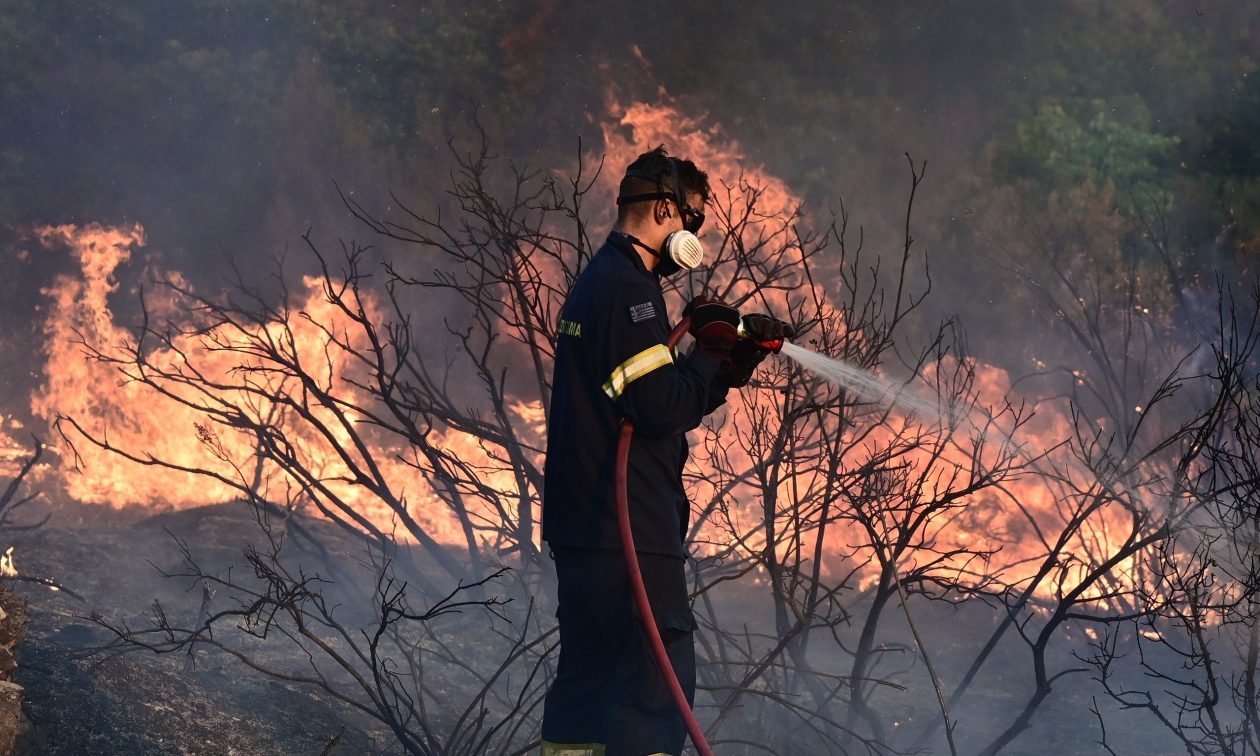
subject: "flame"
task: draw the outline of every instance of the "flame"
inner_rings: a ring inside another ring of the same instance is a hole
[[[293,387],[263,371],[273,366],[245,351],[253,339],[281,344],[291,358],[318,369],[310,371],[352,402],[368,402],[349,382],[355,363],[351,353],[334,342],[332,334],[355,333],[345,314],[330,301],[319,278],[305,277],[289,317],[257,327],[220,325],[198,332],[177,320],[172,343],[143,350],[150,374],[180,375],[194,369],[207,382],[224,388],[217,397],[208,397],[177,381],[161,381],[168,397],[139,382],[135,367],[126,365],[128,349],[135,349],[133,335],[117,323],[108,299],[119,288],[114,274],[145,241],[142,227],[64,226],[39,229],[39,237],[46,246],[67,246],[79,262],[80,275],[58,277],[44,293],[50,300],[44,332],[46,361],[43,382],[30,401],[33,414],[51,423],[63,415],[74,419],[88,432],[118,448],[158,457],[176,466],[207,471],[235,480],[244,472],[258,472],[258,496],[283,503],[289,482],[274,466],[260,460],[254,435],[211,420],[200,408],[234,404],[256,420],[276,415],[281,408],[245,390],[247,381],[268,383],[268,391],[293,391]],[[196,506],[240,498],[233,486],[163,466],[140,464],[81,440],[73,447],[80,471],[61,480],[68,495],[81,502],[159,508]],[[334,446],[352,450],[351,430],[337,421],[326,407],[312,410],[328,431],[332,444],[308,425],[282,417],[279,423],[305,465],[332,491],[385,531],[392,531],[395,512],[349,480],[347,467]],[[389,448],[377,445],[368,449],[397,493],[411,499],[409,513],[439,540],[455,540],[458,530],[440,506],[434,506],[432,492],[415,482],[416,474]],[[149,301],[151,317],[186,318],[178,295],[170,291]],[[484,455],[472,441],[452,438],[444,441],[475,460]],[[121,363],[86,356],[86,344]],[[166,277],[181,288],[188,285],[178,273]]]
[[[230,402],[260,419],[278,408],[245,392],[241,382],[267,365],[237,350],[251,339],[291,340],[292,355],[306,364],[323,364],[322,378],[356,406],[370,406],[371,400],[353,385],[357,362],[329,334],[355,334],[356,328],[328,298],[319,279],[304,278],[293,297],[291,317],[255,328],[216,326],[208,330],[179,329],[171,343],[144,348],[144,360],[156,371],[174,374],[193,368],[224,390],[218,399],[199,396],[187,386],[168,382],[169,397],[161,396],[114,363],[85,357],[84,343],[107,355],[124,354],[135,336],[117,322],[109,301],[119,288],[116,275],[146,241],[142,226],[113,228],[94,225],[43,227],[37,236],[47,248],[67,247],[78,262],[79,274],[58,277],[47,289],[43,383],[31,399],[32,413],[50,423],[60,416],[73,417],[92,433],[121,448],[151,453],[180,466],[207,470],[229,477],[256,470],[260,496],[283,502],[292,484],[277,467],[259,458],[256,438],[234,427],[210,421],[198,407],[214,401]],[[783,218],[796,217],[801,201],[781,179],[749,163],[741,147],[703,117],[688,115],[664,98],[659,103],[612,103],[603,131],[608,165],[625,166],[644,150],[662,143],[706,169],[716,190],[714,226],[731,228],[739,211],[755,199],[757,213],[737,228],[747,247],[773,237],[789,257],[802,251],[782,232]],[[343,424],[322,408],[315,415],[330,430],[327,438],[288,418],[279,421],[306,465],[337,494],[382,531],[396,531],[396,514],[375,496],[351,482],[347,462],[339,454],[360,438],[392,490],[405,499],[408,513],[436,540],[455,545],[467,537],[443,500],[401,455],[394,437],[382,437],[351,413]],[[967,500],[954,516],[941,518],[923,535],[941,549],[968,548],[997,550],[985,572],[1013,583],[1027,578],[1046,549],[1034,535],[1036,528],[1052,531],[1063,522],[1062,496],[1036,474],[1009,481],[1004,492],[990,491]],[[167,468],[135,463],[89,444],[76,444],[81,471],[63,476],[64,491],[77,500],[114,506],[187,507],[239,498],[233,487]],[[437,445],[482,472],[485,484],[512,499],[519,494],[512,470],[471,435],[434,430]],[[1123,533],[1123,513],[1113,511],[1096,514],[1070,547],[1058,580],[1077,577],[1113,532]],[[912,463],[939,467],[925,482],[927,493],[946,489],[951,471],[993,463],[1004,442],[1000,433],[976,460],[960,444],[948,447],[934,462],[925,450],[909,454]],[[1072,434],[1067,412],[1045,407],[1010,440],[1037,450],[1053,447]],[[842,572],[870,540],[851,519],[830,523],[824,541],[830,572]],[[1013,395],[1010,376],[994,366],[976,364],[973,390],[979,406],[1001,407]],[[544,448],[545,418],[539,399],[519,396],[508,404],[517,426],[532,449]],[[752,547],[764,542],[759,504],[736,492],[725,526],[747,536]],[[776,396],[766,390],[728,408],[723,437],[751,429],[758,410],[774,410]],[[149,298],[150,315],[180,324],[189,318],[180,297],[169,291]],[[802,468],[778,483],[780,501],[792,501],[793,488],[818,487],[826,471]],[[912,420],[896,416],[891,424],[865,437],[862,443],[891,443]],[[711,522],[699,535],[711,552],[726,547],[727,530]],[[713,461],[693,443],[691,477],[709,476]],[[620,177],[618,171],[604,171],[597,190],[611,200]],[[733,466],[749,468],[756,462],[732,445],[724,450]],[[693,491],[696,502],[713,498],[716,489],[699,484]],[[193,288],[175,271],[165,275],[181,289]],[[936,365],[923,377],[928,381],[955,366]],[[368,297],[368,313],[378,324],[383,316]],[[487,508],[473,517],[496,518]],[[0,427],[0,449],[8,446]],[[855,429],[843,429],[856,442]]]
[[[662,144],[666,145],[672,155],[691,160],[708,173],[715,197],[720,213],[743,206],[756,195],[758,215],[766,219],[786,217],[796,212],[802,202],[783,180],[760,167],[750,166],[741,145],[724,135],[720,125],[706,123],[707,118],[687,114],[666,99],[657,103],[634,102],[627,105],[620,104],[613,98],[609,106],[613,118],[602,125],[607,164],[614,167],[628,165],[641,153]],[[614,193],[621,178],[617,169],[603,172],[601,178],[610,194]],[[755,227],[750,232],[761,230]]]
[[[113,228],[93,224],[82,227],[67,225],[37,229],[38,238],[48,248],[64,246],[74,255],[81,274],[60,276],[42,292],[49,300],[44,328],[46,360],[42,383],[30,400],[33,414],[52,424],[61,416],[69,416],[121,448],[147,450],[189,467],[201,467],[207,457],[194,427],[204,421],[201,412],[155,396],[151,389],[125,377],[115,366],[87,356],[85,346],[104,351],[119,350],[133,341],[131,334],[116,323],[109,299],[119,288],[115,273],[145,241],[143,227]],[[232,497],[229,487],[169,470],[138,465],[88,444],[75,445],[82,460],[83,474],[65,477],[66,492],[77,501],[124,506],[130,504],[185,506],[223,501]],[[155,365],[164,368],[182,360],[180,355],[160,350],[151,356]]]
[[[608,95],[611,118],[603,122],[604,162],[615,169],[602,171],[600,180],[610,199],[606,206],[611,208],[621,177],[620,167],[628,165],[643,152],[664,144],[673,156],[690,160],[707,173],[713,195],[705,212],[713,218],[699,234],[706,247],[706,265],[712,269],[716,263],[720,268],[708,282],[710,293],[719,292],[726,301],[739,302],[753,295],[755,289],[746,278],[732,286],[732,250],[726,249],[721,236],[727,235],[740,243],[745,251],[769,242],[781,246],[781,253],[789,263],[799,263],[801,250],[790,232],[799,217],[802,201],[783,180],[761,167],[751,164],[738,142],[725,136],[720,125],[708,123],[705,117],[686,114],[662,92],[662,99],[656,103],[634,102],[623,106],[612,93]]]
[[[16,567],[13,554],[16,547],[10,546],[0,558],[0,577],[17,577],[19,573]]]
[[[749,161],[741,145],[725,136],[720,126],[681,110],[662,92],[660,101],[623,104],[609,95],[610,118],[603,127],[607,166],[627,165],[643,151],[664,143],[674,156],[689,158],[708,172],[716,195],[709,208],[720,230],[735,231],[747,249],[767,239],[776,239],[780,253],[795,263],[801,251],[782,231],[783,218],[796,217],[802,201],[784,181]],[[1057,533],[1067,526],[1064,490],[1050,486],[1046,477],[1034,469],[1006,482],[1001,490],[989,490],[962,502],[955,515],[936,519],[921,536],[938,550],[968,549],[994,552],[979,567],[954,559],[954,568],[976,573],[975,580],[998,576],[1009,585],[1028,580],[1046,557],[1046,547],[1036,536],[1037,531]],[[1033,417],[1016,431],[998,422],[986,428],[986,445],[973,460],[967,436],[986,424],[974,420],[957,431],[958,442],[947,445],[936,460],[926,449],[908,453],[903,460],[922,469],[935,466],[923,483],[925,496],[946,491],[953,473],[970,470],[973,464],[991,468],[1001,455],[1016,449],[1023,460],[1040,456],[1072,436],[1073,429],[1066,403],[1042,403]],[[1062,553],[1055,585],[1066,585],[1080,580],[1099,554],[1124,539],[1129,524],[1123,512],[1113,507],[1093,513]],[[978,408],[998,408],[1022,402],[1005,370],[980,362],[974,364],[973,401]],[[849,568],[842,563],[869,539],[855,522],[842,520],[831,524],[825,537],[827,559],[835,563],[823,571],[837,574]],[[737,499],[725,512],[730,530],[746,537],[752,551],[763,543],[763,513],[758,502]],[[744,405],[734,401],[719,436],[749,433],[758,412],[773,411],[777,397],[763,391]],[[797,470],[779,483],[775,494],[781,502],[792,502],[792,491],[820,486],[825,473],[816,469]],[[906,431],[910,418],[894,416],[890,424],[864,436],[864,443],[892,443],[899,432]],[[727,546],[727,535],[711,525],[700,532],[701,552],[717,552]],[[695,480],[709,479],[712,461],[693,446],[690,471]],[[756,462],[727,441],[722,450],[729,465],[750,470]],[[937,373],[954,369],[955,365],[928,365],[921,380],[930,387]],[[615,170],[602,173],[605,191],[614,196],[621,173]],[[692,499],[701,501],[716,494],[715,485],[696,485]],[[1115,574],[1132,575],[1133,559],[1120,564]],[[755,200],[756,212],[742,217],[739,212]],[[736,289],[727,298],[736,301],[748,290]],[[867,584],[878,576],[868,569],[861,579]],[[913,567],[917,556],[910,554],[902,570]],[[1098,596],[1107,589],[1100,585],[1085,595]],[[1053,460],[1061,466],[1068,464],[1061,454]],[[857,431],[845,430],[847,438],[857,439]]]
[[[29,448],[21,444],[11,435],[10,430],[21,430],[23,426],[21,422],[9,416],[0,415],[0,477],[11,477],[17,474],[24,459],[29,453]]]

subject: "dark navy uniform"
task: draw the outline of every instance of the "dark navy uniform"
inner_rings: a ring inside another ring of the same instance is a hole
[[[657,275],[646,269],[628,238],[614,232],[575,281],[562,310],[555,361],[543,495],[542,536],[555,554],[559,588],[561,651],[557,678],[546,700],[542,738],[553,743],[605,745],[607,754],[679,753],[685,734],[637,618],[622,555],[615,505],[614,469],[621,419],[628,418],[635,426],[627,473],[631,526],[653,612],[681,683],[691,698],[695,676],[691,615],[683,561],[690,509],[680,476],[688,453],[685,434],[724,401],[726,389],[714,385],[720,359],[698,351],[682,357],[665,346],[671,330]]]
[[[621,418],[628,418],[636,425],[628,470],[628,497],[637,551],[683,558],[689,507],[680,477],[687,452],[685,433],[699,425],[704,415],[721,403],[725,392],[714,392],[712,383],[721,361],[701,352],[679,358],[666,347],[670,326],[657,275],[646,270],[631,243],[614,232],[577,279],[562,310],[555,362],[543,499],[543,538],[553,547],[620,549],[614,501],[614,460]]]

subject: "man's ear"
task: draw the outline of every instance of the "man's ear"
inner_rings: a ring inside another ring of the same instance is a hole
[[[672,217],[672,212],[669,206],[669,200],[662,199],[657,201],[656,214],[656,221],[663,224],[665,220]]]

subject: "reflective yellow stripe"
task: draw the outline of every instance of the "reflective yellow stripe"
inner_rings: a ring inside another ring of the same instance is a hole
[[[612,399],[616,400],[631,382],[656,369],[672,363],[673,357],[669,349],[664,345],[654,345],[630,358],[614,369],[608,381],[604,383],[603,390]]]

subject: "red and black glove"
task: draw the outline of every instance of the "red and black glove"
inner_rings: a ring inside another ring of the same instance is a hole
[[[740,338],[738,330],[740,322],[740,315],[737,309],[723,303],[696,298],[683,312],[691,318],[689,332],[696,341],[697,347],[702,351],[724,360],[729,360],[736,345]]]
[[[739,331],[741,336],[758,344],[765,349],[777,353],[780,349],[785,339],[795,337],[796,333],[794,327],[787,323],[765,314],[755,313],[743,316]]]
[[[747,384],[760,364],[770,353],[779,351],[784,339],[795,336],[795,329],[789,324],[764,314],[750,314],[743,317],[739,332],[741,337],[732,350],[729,362],[723,364],[718,374],[718,380],[731,388],[741,388]]]

